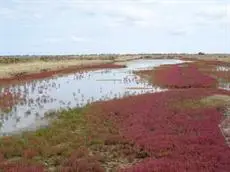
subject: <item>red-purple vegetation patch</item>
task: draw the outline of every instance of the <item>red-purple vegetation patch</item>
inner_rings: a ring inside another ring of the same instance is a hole
[[[44,166],[39,164],[35,164],[28,162],[25,161],[25,162],[21,160],[22,161],[14,162],[10,162],[12,163],[6,162],[0,162],[0,170],[4,171],[5,172],[45,172],[45,170]]]
[[[0,93],[0,110],[5,111],[12,109],[13,106],[18,103],[21,99],[19,94],[14,94],[7,90],[3,91],[5,92]]]
[[[216,94],[221,94],[230,95],[230,92],[210,88],[216,86],[216,80],[203,74],[194,64],[183,64],[179,65],[166,66],[155,71],[144,71],[144,73],[149,75],[158,84],[172,88],[191,88],[189,89],[176,89],[154,94],[148,94],[105,102],[95,103],[84,111],[84,118],[80,118],[80,113],[70,112],[63,116],[62,121],[61,120],[49,130],[42,130],[33,135],[29,135],[23,139],[18,138],[6,137],[2,138],[0,146],[0,168],[4,171],[32,171],[41,172],[45,169],[37,161],[37,157],[41,157],[49,160],[49,167],[53,167],[57,170],[65,172],[72,171],[90,171],[99,172],[107,169],[111,169],[111,164],[115,164],[114,167],[120,167],[119,171],[128,172],[198,172],[208,172],[212,171],[219,172],[226,172],[230,171],[230,151],[218,126],[224,118],[220,111],[221,107],[201,107],[195,108],[175,106],[176,103],[183,106],[184,101],[196,102],[202,98]],[[20,161],[10,163],[16,157],[20,157]],[[35,161],[39,164],[27,163],[31,160]],[[87,148],[79,150],[79,145]],[[122,160],[127,160],[131,162],[122,162]],[[96,153],[102,153],[97,156]]]
[[[70,67],[57,70],[49,71],[41,71],[40,73],[26,74],[18,75],[11,78],[0,78],[0,84],[9,84],[21,82],[26,81],[31,81],[37,79],[41,79],[54,76],[54,75],[61,74],[66,74],[75,72],[79,72],[87,70],[93,70],[109,68],[111,69],[114,68],[121,68],[125,67],[125,65],[121,65],[109,63],[109,64],[90,65],[86,66],[72,66]]]
[[[219,71],[214,73],[215,75],[216,76],[221,79],[223,79],[227,81],[230,81],[230,71]]]
[[[171,88],[212,88],[216,86],[217,85],[217,81],[213,78],[207,75],[205,75],[199,71],[196,65],[187,63],[188,64],[169,65],[160,67],[155,70],[152,76],[152,80],[153,80],[155,84],[166,87]],[[142,74],[148,73],[150,71],[143,71]]]
[[[204,61],[200,60],[193,63],[193,64],[197,69],[204,74],[207,75],[211,76],[217,79],[222,79],[226,81],[230,81],[230,71],[228,70],[220,70],[220,68],[230,68],[230,63],[226,62],[216,61]]]
[[[230,157],[230,151],[218,126],[222,119],[222,115],[216,107],[208,108],[192,109],[194,110],[171,106],[173,103],[193,99],[194,101],[209,95],[226,93],[226,92],[213,89],[188,89],[182,90],[178,89],[160,93],[144,95],[95,104],[101,107],[106,115],[108,113],[110,118],[115,121],[120,128],[120,134],[140,148],[142,148],[149,153],[150,157],[139,163],[129,168],[123,169],[120,171],[138,171],[170,172],[172,171],[179,172],[190,171],[188,172],[207,171],[230,171],[230,165],[229,161]]]
[[[89,156],[89,154],[87,150],[79,150],[75,152],[67,159],[67,160],[63,162],[62,166],[59,171],[62,172],[76,172],[74,171],[81,172],[88,172],[86,171],[93,172],[104,172],[104,170],[101,166],[97,158],[93,156]]]

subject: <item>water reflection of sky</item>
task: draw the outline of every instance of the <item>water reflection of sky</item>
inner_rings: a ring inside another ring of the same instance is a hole
[[[9,92],[12,94],[20,94],[22,100],[18,101],[15,101],[15,105],[12,106],[9,112],[5,113],[1,112],[1,128],[0,130],[1,134],[16,132],[25,129],[33,129],[41,125],[46,125],[46,121],[41,120],[46,112],[76,107],[81,107],[89,103],[101,100],[107,100],[115,98],[120,98],[124,96],[141,94],[149,92],[158,92],[163,90],[158,87],[151,86],[147,81],[142,81],[139,77],[132,73],[133,70],[139,70],[157,66],[164,64],[171,64],[180,63],[183,61],[177,60],[135,60],[137,61],[132,61],[127,64],[127,68],[115,69],[107,69],[88,72],[71,74],[37,81],[29,82],[22,85],[16,85],[6,88],[2,88],[1,92]]]
[[[216,67],[216,70],[219,71],[227,72],[230,71],[230,67],[224,66],[220,66]]]

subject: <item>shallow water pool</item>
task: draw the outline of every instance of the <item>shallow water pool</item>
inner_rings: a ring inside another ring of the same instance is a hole
[[[165,64],[173,64],[182,63],[182,60],[137,60],[128,62],[126,68],[114,69],[106,69],[87,72],[77,73],[39,80],[18,85],[13,85],[1,88],[0,92],[1,98],[2,109],[0,113],[0,134],[3,135],[18,132],[25,130],[32,130],[47,124],[47,120],[44,119],[45,114],[48,112],[77,107],[81,107],[89,103],[102,100],[104,101],[116,98],[120,98],[125,96],[164,91],[161,88],[150,85],[147,81],[141,79],[132,72],[136,70],[141,70],[158,66]]]

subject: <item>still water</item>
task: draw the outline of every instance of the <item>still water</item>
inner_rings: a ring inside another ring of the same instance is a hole
[[[104,101],[116,98],[120,98],[125,96],[164,91],[157,86],[153,86],[133,73],[133,71],[156,67],[165,64],[177,64],[183,62],[179,60],[166,60],[137,60],[128,62],[126,68],[116,69],[106,69],[72,74],[34,81],[18,85],[13,85],[1,88],[0,94],[3,98],[8,96],[11,98],[4,98],[9,102],[4,102],[5,107],[0,112],[0,134],[2,135],[9,134],[26,130],[32,130],[47,124],[47,120],[44,119],[45,114],[48,112],[77,107],[81,107],[89,103],[97,101]]]

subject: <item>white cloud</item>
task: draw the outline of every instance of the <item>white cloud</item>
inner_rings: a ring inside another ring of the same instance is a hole
[[[151,10],[146,7],[142,7],[137,4],[129,5],[131,4],[124,4],[121,6],[113,7],[107,10],[109,10],[110,11],[106,11],[108,16],[111,17],[112,20],[121,24],[126,24],[123,22],[127,22],[127,24],[132,24],[140,26],[143,26],[152,24],[155,16],[154,9]]]
[[[202,45],[201,37],[212,39],[219,39],[211,42],[222,42],[226,39],[223,30],[227,28],[230,24],[230,6],[229,2],[222,0],[127,0],[48,0],[10,0],[6,3],[0,2],[0,28],[5,32],[9,30],[8,34],[0,35],[0,40],[8,40],[10,46],[12,41],[18,41],[18,48],[23,38],[28,40],[24,42],[30,42],[30,39],[41,41],[41,47],[48,49],[49,45],[53,45],[53,49],[58,48],[67,49],[73,45],[76,50],[76,43],[83,48],[88,50],[88,46],[102,50],[104,49],[111,50],[117,49],[124,50],[129,48],[133,49],[141,47],[145,49],[159,48],[161,50],[167,49],[173,50],[173,47],[185,46],[182,42],[187,42],[187,46],[183,49],[189,49],[193,44],[198,47],[209,46],[209,44]],[[8,39],[3,35],[14,35],[14,39]],[[179,36],[181,43],[176,39]],[[172,45],[170,39],[174,40]],[[222,48],[223,43],[218,46]],[[142,43],[139,42],[146,42],[146,45]],[[222,31],[218,30],[222,27]],[[96,46],[93,42],[97,42]],[[208,36],[215,35],[215,37]]]
[[[42,19],[43,17],[44,16],[40,13],[35,13],[34,12],[33,17],[37,19]]]
[[[81,37],[74,35],[72,35],[71,38],[72,41],[75,42],[91,42],[92,40],[88,38]]]
[[[226,17],[227,13],[227,6],[225,5],[210,5],[212,6],[208,6],[205,8],[199,13],[197,14],[200,15],[202,16],[200,17],[204,17],[208,19],[214,20],[218,20],[223,18]]]
[[[226,8],[227,14],[227,20],[230,25],[230,3],[229,3]]]
[[[81,43],[87,42],[91,42],[92,40],[88,38],[84,37],[77,36],[75,35],[71,35],[70,37],[66,36],[58,37],[53,36],[47,37],[43,40],[45,40],[45,42],[50,43],[59,43],[69,41]]]
[[[63,13],[67,13],[70,11],[77,11],[80,13],[85,14],[92,18],[96,17],[100,17],[101,20],[105,20],[106,21],[106,25],[114,26],[125,25],[135,25],[146,26],[147,24],[151,24],[155,14],[154,10],[157,4],[159,4],[154,1],[149,2],[141,1],[102,1],[98,0],[92,1],[76,1],[72,0],[67,3],[60,3],[59,5],[60,13],[65,14]]]
[[[54,37],[48,37],[44,39],[45,41],[45,42],[53,44],[58,43],[64,40],[62,38]]]
[[[225,24],[229,22],[230,18],[229,12],[230,4],[218,3],[214,4],[211,4],[207,5],[202,8],[197,12],[197,16],[196,16],[198,21],[201,25],[216,24],[214,25],[221,24],[219,23]]]
[[[97,20],[101,20],[106,26],[113,27],[120,27],[135,26],[144,28],[157,27],[168,27],[168,23],[173,24],[174,21],[183,20],[185,21],[189,14],[180,14],[180,6],[190,7],[188,4],[197,4],[197,6],[202,5],[208,7],[206,9],[202,9],[198,14],[204,17],[199,19],[202,22],[211,18],[217,18],[224,17],[224,13],[221,7],[215,8],[216,4],[215,1],[204,0],[202,1],[180,0],[128,0],[124,1],[118,0],[119,1],[89,0],[61,0],[57,1],[53,0],[37,0],[33,1],[25,0],[13,0],[16,2],[16,6],[13,10],[14,13],[12,15],[12,10],[4,13],[11,13],[11,15],[21,19],[41,19],[45,17],[48,18],[49,16],[53,18],[62,15],[78,15],[87,14],[89,18],[97,18]],[[179,11],[174,11],[170,9],[171,7],[176,10],[175,6],[177,6]],[[171,20],[169,16],[173,16],[173,20]],[[173,12],[169,14],[167,11],[171,11]]]
[[[188,31],[183,29],[176,29],[174,30],[170,30],[169,33],[170,35],[175,36],[184,36],[188,34]]]
[[[3,7],[2,9],[0,6],[0,19],[3,18],[3,19],[14,20],[21,20],[36,19],[40,19],[44,16],[39,12],[37,12],[32,9],[29,9],[23,8],[19,6],[18,6],[15,8]]]
[[[15,18],[15,15],[13,10],[7,7],[3,7],[1,8],[0,6],[0,18],[4,18],[9,19]]]

